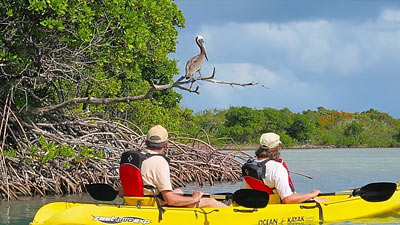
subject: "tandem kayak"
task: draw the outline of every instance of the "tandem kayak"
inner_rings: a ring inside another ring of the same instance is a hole
[[[106,224],[135,225],[139,224],[188,225],[200,224],[209,225],[220,225],[224,224],[237,225],[262,225],[285,224],[314,224],[324,222],[350,221],[356,219],[391,216],[400,212],[400,182],[395,183],[372,183],[361,188],[333,193],[327,193],[317,198],[323,198],[328,201],[318,203],[316,201],[297,204],[280,204],[277,196],[273,195],[269,196],[269,201],[264,208],[251,208],[240,206],[234,201],[228,208],[194,208],[172,207],[162,207],[162,213],[152,197],[148,197],[125,199],[126,204],[106,204],[63,202],[48,203],[39,209],[30,225],[77,225],[90,224],[97,225]]]

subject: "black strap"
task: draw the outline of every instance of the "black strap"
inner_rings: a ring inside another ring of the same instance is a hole
[[[142,162],[151,157],[156,156],[160,156],[164,158],[167,162],[168,164],[170,163],[170,159],[164,155],[162,154],[151,154],[147,152],[146,153],[141,151],[134,151],[130,150],[125,152],[121,155],[120,165],[127,163],[133,164],[135,166],[139,169],[141,168]]]
[[[300,208],[303,209],[311,209],[318,208],[319,212],[319,218],[320,224],[322,224],[324,220],[323,211],[322,207],[320,203],[315,201],[315,200],[309,202],[314,202],[317,204],[313,206],[311,206],[301,205]],[[305,201],[304,203],[306,203]]]
[[[162,219],[162,215],[165,211],[166,210],[162,207],[158,197],[157,196],[155,190],[156,188],[154,186],[148,185],[143,186],[147,189],[148,189],[152,190],[154,199],[155,199],[159,213],[158,221],[159,223]],[[160,192],[159,196],[161,194]]]
[[[264,160],[261,162],[258,163],[261,165],[262,171],[262,178],[264,178],[266,173],[266,166],[265,166],[268,161],[270,161],[270,159],[265,159],[267,160]]]
[[[146,153],[146,159],[145,160],[151,157],[156,156],[160,156],[164,158],[167,162],[169,165],[170,161],[170,160],[171,159],[166,156],[162,154],[154,154]]]

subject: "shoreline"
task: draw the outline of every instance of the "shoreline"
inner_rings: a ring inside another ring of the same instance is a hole
[[[343,146],[337,147],[333,145],[327,146],[321,146],[307,145],[304,145],[300,146],[283,146],[282,150],[295,150],[314,149],[337,149],[342,148],[344,149],[349,148],[347,149],[354,148],[371,148],[369,149],[376,148],[400,148],[398,147],[376,147],[356,146]],[[254,151],[260,146],[258,145],[226,145],[228,146],[216,147],[217,150],[234,150],[239,148],[241,150],[254,150]]]

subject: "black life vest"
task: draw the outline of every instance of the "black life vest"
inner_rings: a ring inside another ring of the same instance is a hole
[[[253,189],[262,191],[266,192],[270,194],[273,194],[273,189],[275,188],[270,188],[270,187],[264,184],[263,179],[265,176],[266,171],[265,170],[265,165],[269,160],[269,159],[259,162],[256,161],[252,159],[249,159],[242,167],[242,176],[243,174],[245,180],[249,186]],[[280,159],[274,161],[276,161],[282,163],[288,173],[288,182],[290,187],[293,192],[295,192],[295,188],[291,178],[289,174],[289,171],[287,166],[285,162],[282,162],[282,159],[278,158]]]
[[[155,154],[145,153],[137,151],[127,151],[122,154],[120,163],[119,172],[120,179],[124,192],[125,196],[144,197],[143,190],[144,186],[141,174],[141,168],[143,161],[151,157],[156,156],[162,156],[169,164],[169,160],[166,156],[159,154]]]

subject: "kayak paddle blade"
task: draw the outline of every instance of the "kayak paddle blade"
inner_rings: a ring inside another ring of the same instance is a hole
[[[233,195],[233,201],[242,206],[249,208],[262,208],[266,207],[269,201],[269,196],[267,192],[251,189],[240,189],[236,191],[235,191]]]
[[[380,202],[385,201],[391,198],[391,197],[394,193],[396,191],[397,185],[396,183],[384,182],[380,182],[378,183],[371,183],[360,188],[361,189],[356,189],[354,190],[352,195],[355,196],[359,195],[360,197],[366,201],[371,202]]]
[[[113,201],[116,197],[118,193],[112,186],[107,184],[101,183],[97,183],[93,184],[85,184],[85,187],[87,191],[93,199],[101,201]]]

